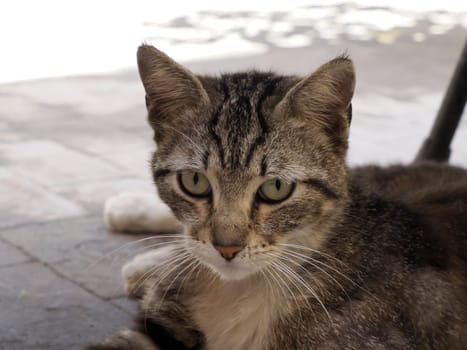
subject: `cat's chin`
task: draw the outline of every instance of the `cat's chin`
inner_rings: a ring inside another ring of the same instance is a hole
[[[227,281],[237,281],[246,279],[256,274],[261,268],[261,266],[254,262],[247,259],[238,258],[228,261],[221,257],[219,253],[212,248],[208,247],[205,245],[195,244],[194,246],[189,245],[190,250],[195,258],[210,270],[210,271],[221,279]]]
[[[217,275],[223,280],[230,281],[238,281],[246,279],[251,276],[255,273],[251,268],[247,268],[240,266],[234,262],[227,262],[216,265],[208,264],[208,267]]]
[[[234,261],[226,261],[218,259],[206,259],[200,258],[201,262],[213,273],[223,280],[228,281],[238,281],[246,279],[256,274],[257,270],[248,264],[241,262],[233,260]]]

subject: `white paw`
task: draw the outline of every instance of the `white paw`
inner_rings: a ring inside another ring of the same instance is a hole
[[[175,255],[172,244],[156,249],[154,249],[136,256],[129,262],[124,265],[122,269],[122,276],[124,280],[124,288],[126,293],[131,296],[140,297],[144,291],[145,286],[149,280],[153,280],[152,277],[157,275],[157,267],[163,267],[166,262]]]
[[[90,349],[127,349],[150,350],[157,350],[160,348],[155,345],[148,336],[139,332],[131,330],[123,330],[113,335],[100,344],[90,347]]]
[[[125,192],[110,198],[106,202],[104,208],[104,220],[109,228],[116,231],[139,232],[171,232],[180,230],[182,226],[172,213],[168,206],[160,200],[160,198],[154,194],[149,194],[133,192]]]

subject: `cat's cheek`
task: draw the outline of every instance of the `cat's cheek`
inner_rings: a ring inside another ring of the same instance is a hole
[[[175,216],[179,221],[185,225],[189,224],[194,225],[198,224],[203,221],[200,218],[200,209],[195,205],[173,190],[166,185],[162,186],[158,185],[159,195],[162,200],[169,206]]]
[[[329,205],[329,209],[323,210],[321,206],[306,207],[286,208],[279,214],[277,213],[264,223],[263,230],[269,234],[269,236],[277,242],[292,242],[297,244],[301,244],[318,249],[328,237],[328,233],[335,221],[334,213],[337,208],[333,205]]]
[[[210,240],[210,232],[208,228],[202,227],[190,226],[192,227],[187,228],[187,232],[189,236],[198,241],[203,245],[207,245]]]
[[[295,230],[303,228],[303,226],[308,224],[310,218],[314,218],[316,217],[314,208],[310,204],[303,201],[298,201],[298,202],[275,208],[270,206],[265,206],[258,211],[258,218],[263,236],[264,235],[281,236],[286,235]]]

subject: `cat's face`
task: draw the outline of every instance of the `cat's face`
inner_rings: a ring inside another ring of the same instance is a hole
[[[153,157],[152,168],[160,196],[171,208],[176,216],[185,226],[188,247],[195,257],[225,279],[242,279],[259,271],[280,265],[280,260],[286,258],[282,253],[292,244],[316,250],[325,242],[328,231],[341,212],[347,198],[345,159],[347,144],[350,105],[354,84],[353,66],[349,60],[340,58],[330,62],[305,79],[254,72],[226,75],[219,78],[197,77],[154,48],[142,45],[138,53],[140,73],[146,90],[149,120],[155,131],[155,138],[158,148]]]

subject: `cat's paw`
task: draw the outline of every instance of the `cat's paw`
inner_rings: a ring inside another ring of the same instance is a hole
[[[181,230],[181,225],[172,213],[167,205],[157,196],[143,193],[133,192],[125,192],[108,199],[105,204],[104,209],[104,218],[105,222],[109,228],[116,231],[135,232],[171,232]]]
[[[154,344],[147,336],[139,332],[130,330],[125,330],[115,334],[101,343],[87,347],[87,350],[153,350],[159,350],[159,347]]]
[[[174,255],[173,246],[169,245],[143,253],[136,256],[129,262],[124,265],[122,269],[122,275],[124,282],[124,288],[126,293],[131,297],[140,298],[142,297],[147,286],[154,283],[154,280],[157,276],[158,268],[162,268],[167,261]]]

